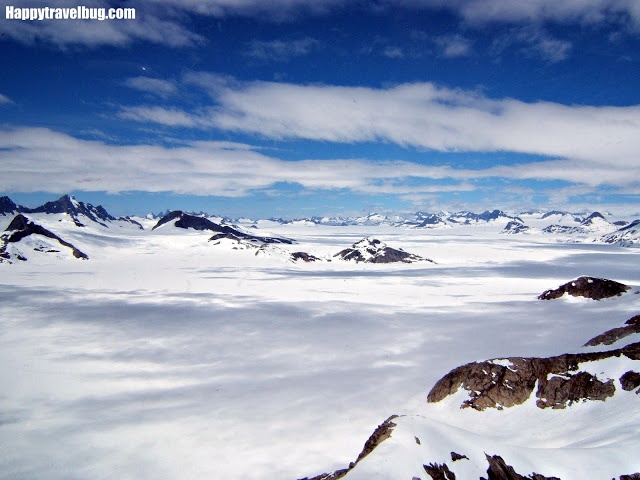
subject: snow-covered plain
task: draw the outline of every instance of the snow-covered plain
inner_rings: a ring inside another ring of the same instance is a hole
[[[168,225],[153,231],[126,225],[76,227],[62,215],[37,214],[28,216],[88,254],[88,261],[33,252],[28,261],[0,266],[0,479],[295,479],[343,468],[356,458],[374,427],[392,414],[402,414],[396,436],[419,436],[424,447],[443,452],[458,440],[491,446],[524,476],[534,471],[567,479],[604,478],[640,471],[640,460],[629,452],[640,450],[640,397],[629,391],[603,402],[576,405],[564,411],[541,410],[530,404],[490,413],[456,409],[456,399],[427,405],[426,395],[438,379],[457,366],[471,361],[510,356],[547,356],[595,349],[581,347],[586,341],[640,313],[638,249],[597,243],[568,243],[546,234],[500,235],[505,222],[430,230],[379,226],[332,226],[268,223],[269,233],[296,239],[298,244],[275,247],[273,255],[208,243],[211,233],[179,229]],[[368,235],[438,263],[386,265],[333,262],[293,263],[277,251],[304,251],[325,259]],[[545,302],[535,296],[581,275],[609,278],[634,286],[630,294],[603,301],[569,298]],[[398,445],[390,441],[379,454],[352,471],[353,478],[393,478],[381,463],[398,462],[392,451]],[[541,471],[577,459],[583,464]],[[406,463],[407,473],[421,457]],[[2,231],[11,219],[0,217]]]

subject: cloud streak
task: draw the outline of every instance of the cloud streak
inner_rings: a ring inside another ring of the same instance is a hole
[[[338,12],[353,7],[353,3],[346,0],[276,0],[269,2],[258,0],[137,0],[127,5],[135,7],[138,15],[136,21],[112,22],[72,21],[52,21],[27,22],[6,20],[0,16],[0,24],[7,37],[28,45],[43,42],[64,49],[75,46],[94,48],[106,45],[122,47],[141,41],[175,47],[193,47],[207,42],[204,37],[193,31],[189,17],[193,15],[221,18],[237,16],[256,18],[267,21],[290,22],[304,16],[320,16]],[[447,10],[458,16],[470,26],[479,28],[491,23],[518,25],[538,25],[550,22],[595,25],[609,24],[630,25],[636,30],[640,29],[640,4],[634,0],[578,0],[563,2],[555,0],[496,0],[489,2],[482,0],[401,0],[395,1],[362,2],[358,7],[365,13],[370,11],[376,13],[385,8],[403,8],[407,10]],[[78,4],[70,0],[33,0],[23,6],[36,7],[74,7]],[[273,51],[283,47],[263,42],[249,50],[257,55],[273,55]],[[458,56],[469,51],[462,42],[445,47],[445,56]],[[96,0],[90,7],[121,7],[120,3],[109,0]],[[539,47],[545,48],[544,41]]]
[[[573,184],[581,184],[594,191],[600,186],[615,186],[620,193],[637,191],[640,184],[637,180],[637,163],[609,165],[577,162],[573,160],[552,160],[509,165],[498,165],[482,169],[456,168],[444,165],[432,165],[403,161],[375,161],[364,159],[334,159],[286,161],[260,153],[250,145],[227,142],[197,141],[173,148],[149,145],[114,145],[98,141],[83,140],[44,128],[20,128],[0,131],[0,192],[67,192],[73,190],[118,192],[133,191],[162,192],[168,191],[184,194],[236,197],[245,196],[283,182],[297,184],[308,190],[341,189],[355,193],[400,195],[404,198],[432,193],[467,192],[479,188],[475,182],[489,178],[501,178],[512,182],[526,179],[563,180]]]
[[[302,39],[286,41],[281,40],[265,41],[261,41],[255,40],[250,43],[247,50],[246,55],[252,57],[262,60],[283,61],[287,61],[293,57],[303,56],[309,54],[313,49],[318,47],[319,42],[312,38],[307,37]]]
[[[566,105],[550,102],[527,103],[514,99],[491,99],[476,92],[440,87],[431,83],[403,84],[388,88],[349,87],[325,85],[304,85],[269,82],[240,82],[224,77],[203,73],[189,75],[186,80],[208,90],[212,98],[212,105],[196,112],[189,113],[181,110],[158,107],[124,107],[119,115],[133,120],[247,133],[273,139],[300,139],[347,143],[381,141],[410,147],[448,152],[511,152],[577,160],[608,168],[628,167],[640,162],[640,105],[623,107]]]

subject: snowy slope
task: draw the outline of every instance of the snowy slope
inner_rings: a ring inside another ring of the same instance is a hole
[[[529,403],[501,410],[460,410],[461,396],[429,404],[426,396],[439,379],[458,366],[491,358],[542,357],[619,348],[639,340],[636,333],[608,346],[580,347],[595,336],[622,325],[640,310],[637,250],[606,243],[567,243],[547,234],[500,235],[508,219],[433,229],[375,225],[341,226],[271,222],[245,232],[296,239],[296,245],[274,245],[288,255],[255,255],[255,249],[235,250],[209,240],[214,232],[177,228],[147,228],[154,220],[145,219],[144,228],[87,221],[78,228],[68,213],[30,213],[28,217],[85,252],[91,260],[63,259],[46,261],[35,258],[0,267],[0,382],[8,386],[0,397],[0,440],[4,478],[93,479],[103,478],[176,480],[213,478],[296,479],[344,468],[357,458],[374,427],[392,414],[401,414],[393,434],[349,474],[376,475],[406,473],[428,480],[421,461],[447,462],[458,479],[486,477],[487,461],[483,454],[500,455],[523,476],[535,472],[562,478],[611,478],[638,471],[635,461],[640,428],[637,408],[630,410],[628,400],[637,401],[636,393],[619,390],[608,400],[576,404],[563,410],[541,409]],[[293,262],[286,256],[299,251],[324,259],[368,236],[437,262],[378,264],[335,261]],[[535,299],[541,292],[582,275],[614,279],[633,287],[624,296],[598,301],[566,296],[546,303]],[[617,365],[602,364],[592,371],[600,378],[600,370],[618,383]],[[568,470],[573,461],[582,475],[588,466],[591,475],[576,477]],[[467,455],[470,460],[451,461],[450,450]]]

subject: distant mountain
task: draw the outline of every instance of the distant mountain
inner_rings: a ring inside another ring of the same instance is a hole
[[[4,232],[0,237],[0,261],[10,261],[14,259],[25,261],[27,260],[24,250],[29,249],[46,253],[59,253],[59,250],[52,248],[50,240],[53,240],[63,247],[70,249],[74,257],[80,259],[88,259],[88,256],[70,243],[65,241],[49,230],[33,222],[29,218],[19,213],[11,222]],[[25,244],[28,237],[31,241],[29,245],[24,249],[11,248],[20,243]]]
[[[507,214],[501,210],[496,209],[492,211],[485,211],[482,213],[478,214],[466,211],[451,214],[446,220],[454,223],[462,223],[466,224],[484,222],[489,222],[501,219],[505,219],[512,220],[516,218]]]
[[[617,244],[623,246],[630,246],[640,244],[640,219],[638,219],[625,226],[611,233],[604,235],[597,240],[601,242],[611,244]]]
[[[427,214],[420,212],[416,216],[419,222],[416,226],[416,228],[431,228],[445,226],[446,224],[442,214]]]
[[[579,223],[583,220],[582,218],[568,212],[555,210],[553,210],[543,214],[540,218],[542,219],[546,219],[552,217],[560,217],[569,218],[575,222]]]
[[[65,213],[70,215],[76,225],[81,227],[85,225],[79,219],[80,215],[86,217],[90,220],[100,224],[106,227],[106,225],[102,222],[116,220],[116,218],[112,216],[101,206],[95,207],[92,205],[76,200],[74,196],[65,195],[54,201],[47,202],[41,206],[33,209],[27,209],[25,213],[37,213],[56,214]]]
[[[9,215],[17,213],[21,211],[24,207],[19,206],[14,203],[8,196],[2,196],[0,199],[0,215]]]
[[[109,228],[108,223],[117,222],[122,222],[134,225],[139,229],[143,229],[142,225],[129,217],[115,217],[108,213],[106,209],[100,205],[96,207],[91,204],[78,201],[74,196],[64,195],[55,201],[50,201],[36,208],[30,208],[18,206],[16,211],[31,214],[65,214],[69,215],[76,226],[81,227],[86,227],[85,223],[89,221],[95,222],[104,227]]]
[[[410,263],[422,261],[426,261],[434,263],[433,260],[427,259],[414,254],[411,254],[400,249],[394,249],[388,246],[379,240],[371,237],[367,237],[355,243],[352,246],[337,253],[333,257],[347,261],[354,261],[357,263]]]
[[[287,238],[259,236],[249,234],[244,232],[237,228],[226,225],[221,225],[203,217],[194,216],[178,210],[169,213],[159,220],[152,230],[155,230],[164,225],[173,222],[174,227],[185,229],[192,229],[200,231],[210,231],[219,234],[214,236],[209,240],[215,240],[229,235],[234,238],[265,243],[273,243],[292,244],[293,240]]]
[[[531,227],[525,225],[522,221],[516,220],[511,220],[500,233],[505,234],[518,234],[531,231]]]

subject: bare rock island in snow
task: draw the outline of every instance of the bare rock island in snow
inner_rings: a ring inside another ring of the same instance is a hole
[[[427,259],[414,254],[408,253],[401,249],[396,249],[389,247],[379,240],[371,237],[367,237],[355,243],[352,246],[337,253],[333,257],[347,261],[353,261],[357,263],[409,263],[425,261],[435,263],[433,260]]]
[[[630,290],[630,287],[621,283],[612,280],[583,276],[564,284],[555,289],[544,292],[537,298],[543,300],[550,300],[559,298],[566,294],[576,297],[583,297],[598,300],[618,296]]]

